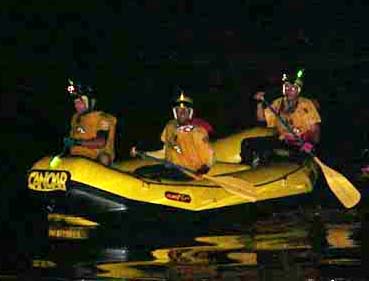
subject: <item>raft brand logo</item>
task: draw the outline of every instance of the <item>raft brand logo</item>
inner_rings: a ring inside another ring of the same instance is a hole
[[[31,170],[28,175],[28,188],[33,190],[45,192],[61,190],[59,191],[67,191],[67,187],[70,177],[70,173],[67,171],[40,170]]]
[[[190,203],[191,201],[191,197],[189,195],[185,194],[178,193],[174,192],[171,192],[167,191],[166,193],[165,191],[165,196],[167,199],[177,201],[186,203]]]

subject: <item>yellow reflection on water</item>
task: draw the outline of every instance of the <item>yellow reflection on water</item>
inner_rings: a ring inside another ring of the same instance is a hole
[[[296,254],[309,259],[313,255],[309,228],[305,225],[297,226],[279,224],[274,227],[262,225],[257,225],[254,229],[252,234],[208,236],[194,237],[194,246],[162,248],[151,251],[152,260],[144,261],[114,262],[101,263],[97,266],[98,270],[98,277],[123,278],[147,278],[151,280],[168,280],[168,274],[174,274],[178,276],[192,276],[192,278],[202,276],[207,278],[217,276],[226,269],[237,273],[240,265],[245,270],[250,272],[261,264],[263,264],[263,260],[257,260],[264,256],[259,253],[264,252],[276,253],[280,252],[287,253],[286,250],[297,250]],[[353,231],[359,226],[353,224],[328,224],[324,226],[325,231],[321,238],[322,240],[326,239],[330,248],[339,248],[344,249],[353,248],[358,246],[353,237]],[[320,256],[319,264],[352,264],[358,262],[353,258],[348,258],[346,254],[342,256],[331,256],[327,258]],[[306,256],[299,250],[305,250]],[[282,263],[285,261],[278,260]]]
[[[251,237],[247,235],[228,235],[224,236],[217,236],[199,237],[195,238],[195,241],[200,242],[211,244],[215,245],[211,247],[216,247],[222,249],[235,249],[244,248],[246,243],[244,242],[250,241],[251,243]]]
[[[89,228],[81,227],[75,227],[71,226],[63,227],[55,226],[57,227],[51,226],[49,228],[48,235],[50,238],[69,239],[76,239],[74,240],[86,239],[89,237],[89,233],[90,229]]]
[[[353,224],[341,224],[339,225],[328,225],[327,228],[327,232],[326,237],[327,241],[332,248],[351,248],[358,247],[358,246],[354,239],[352,238],[353,232],[355,225]]]
[[[61,222],[65,223],[69,225],[73,225],[89,227],[95,227],[99,225],[98,223],[94,222],[82,217],[73,216],[69,215],[62,214],[58,214],[54,213],[56,214],[48,214],[48,221],[51,222]]]
[[[236,261],[240,264],[245,265],[257,265],[257,253],[247,253],[234,252],[227,254],[227,256],[228,258]]]
[[[222,255],[227,258],[237,262],[226,265],[229,266],[258,266],[257,251],[262,250],[278,250],[308,248],[310,247],[306,242],[307,231],[302,231],[294,230],[285,232],[252,236],[248,235],[234,235],[197,237],[193,240],[197,242],[208,244],[185,247],[178,247],[157,249],[150,252],[154,260],[148,261],[103,263],[97,266],[100,272],[99,277],[122,278],[164,278],[165,270],[169,270],[179,272],[185,271],[188,273],[190,270],[194,274],[204,273],[213,274],[220,265],[214,257],[214,255]],[[163,270],[160,276],[159,267]],[[294,241],[289,246],[289,240]],[[149,270],[149,267],[155,268],[155,270]]]
[[[88,220],[82,217],[73,216],[69,215],[61,214],[48,214],[49,227],[48,234],[49,238],[64,239],[70,239],[77,240],[88,239],[90,231],[98,226],[98,223]]]
[[[210,237],[196,237],[195,241],[214,245],[200,245],[185,247],[166,248],[153,250],[151,253],[153,260],[149,261],[109,263],[101,264],[96,267],[103,272],[97,275],[100,277],[121,278],[165,278],[166,271],[176,272],[176,274],[204,274],[208,276],[216,273],[217,264],[211,257],[211,253],[216,253],[225,252],[226,255],[230,250],[244,249],[245,245],[243,236],[214,236]],[[239,256],[232,252],[230,258],[244,262],[255,264],[256,257],[248,258],[245,257],[247,253],[239,253]],[[156,270],[148,270],[151,265]],[[158,268],[162,267],[161,274]],[[144,270],[139,270],[143,267],[147,268]]]
[[[48,260],[42,260],[36,259],[32,261],[32,266],[35,268],[52,268],[56,267],[56,263],[53,262]]]
[[[307,243],[307,239],[308,233],[305,229],[290,229],[289,231],[273,233],[269,234],[258,234],[254,236],[253,243],[253,249],[256,251],[261,250],[265,251],[270,250],[276,250],[299,249],[308,249],[312,247]]]
[[[361,263],[360,259],[348,258],[330,258],[328,259],[322,259],[320,262],[320,264],[334,265],[338,266],[343,265],[357,265]]]
[[[155,279],[148,279],[151,280],[161,280],[159,278],[163,278],[162,280],[165,280],[163,274],[159,271],[155,272],[155,271],[151,272],[147,270],[141,270],[135,267],[143,266],[148,265],[155,265],[155,262],[129,262],[125,263],[117,262],[115,263],[111,263],[101,264],[97,266],[98,270],[102,272],[97,274],[97,277],[114,278],[128,278],[132,279],[139,278],[157,278]]]

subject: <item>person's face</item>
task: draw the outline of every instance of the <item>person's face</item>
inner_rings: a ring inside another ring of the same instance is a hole
[[[190,120],[191,118],[191,109],[186,107],[179,107],[179,106],[174,108],[175,112],[176,112],[177,118],[178,123],[183,124]]]
[[[86,111],[87,110],[87,106],[84,101],[81,97],[79,97],[74,100],[74,106],[77,113],[82,113]]]
[[[298,97],[299,91],[299,87],[296,85],[289,83],[285,83],[284,88],[285,86],[285,93],[286,97],[290,100],[294,100]]]

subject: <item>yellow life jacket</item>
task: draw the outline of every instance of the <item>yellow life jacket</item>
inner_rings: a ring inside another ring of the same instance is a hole
[[[272,106],[281,116],[285,120],[294,128],[298,130],[300,134],[303,134],[310,130],[314,124],[321,123],[321,118],[314,104],[310,99],[299,97],[297,106],[294,112],[290,113],[285,113],[280,110],[283,99],[279,98],[273,101]],[[277,130],[280,137],[281,138],[289,132],[281,123],[270,109],[266,108],[264,112],[266,121],[268,127],[275,127]]]
[[[91,148],[79,145],[71,147],[70,151],[71,155],[84,156],[93,159],[97,159],[102,153],[107,154],[110,158],[112,163],[115,157],[115,141],[116,125],[117,121],[115,117],[109,114],[99,111],[95,111],[85,114],[75,114],[72,118],[71,124],[70,137],[79,140],[88,140],[96,138],[99,131],[104,131],[108,133],[105,146],[102,148]]]
[[[211,167],[214,161],[214,152],[210,144],[207,131],[202,126],[189,126],[187,131],[180,127],[175,120],[170,120],[162,132],[161,140],[163,141],[165,150],[165,159],[177,165],[182,166],[195,171],[204,165]]]

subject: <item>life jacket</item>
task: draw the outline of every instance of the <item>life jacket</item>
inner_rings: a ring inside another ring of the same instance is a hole
[[[105,146],[102,148],[91,148],[79,145],[71,147],[70,151],[71,155],[85,156],[92,159],[96,159],[103,153],[108,154],[112,162],[115,157],[115,149],[114,145],[115,141],[116,125],[117,121],[115,117],[109,114],[99,111],[93,111],[85,114],[76,114],[72,117],[71,126],[70,137],[79,140],[86,140],[95,139],[99,131],[104,131],[108,133]]]
[[[295,110],[291,113],[287,113],[283,112],[282,107],[283,99],[279,98],[273,101],[272,106],[284,120],[288,122],[292,128],[295,128],[298,132],[299,135],[303,135],[310,131],[313,125],[321,122],[321,118],[318,111],[313,103],[310,99],[299,97],[297,106]],[[281,139],[286,134],[290,133],[269,108],[266,108],[264,112],[266,121],[268,127],[275,127],[277,130]]]
[[[161,139],[164,143],[166,160],[173,163],[195,171],[204,165],[211,167],[214,161],[214,152],[210,144],[207,131],[201,126],[195,126],[191,124],[182,126],[179,126],[175,120],[171,120],[165,127],[162,134]]]

